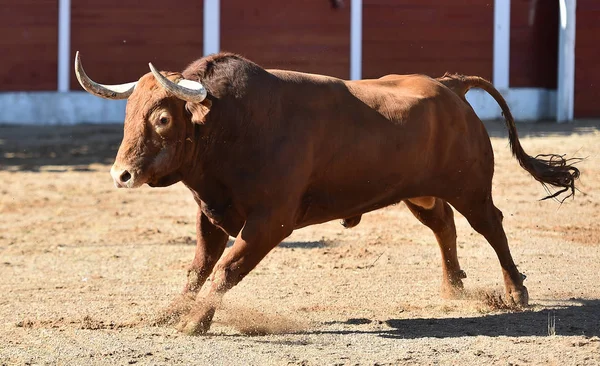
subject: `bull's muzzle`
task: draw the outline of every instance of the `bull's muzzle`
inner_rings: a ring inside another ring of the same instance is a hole
[[[116,188],[135,188],[135,178],[134,174],[127,169],[123,169],[114,165],[113,165],[110,172],[113,179],[114,184]]]

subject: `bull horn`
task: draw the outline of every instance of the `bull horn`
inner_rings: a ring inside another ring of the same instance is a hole
[[[107,99],[127,99],[132,93],[137,83],[137,82],[115,85],[105,85],[97,83],[90,79],[84,70],[80,58],[79,52],[77,50],[75,60],[75,74],[82,88],[91,94]]]
[[[207,90],[201,83],[191,80],[183,79],[175,83],[170,80],[158,71],[156,69],[150,62],[149,66],[152,73],[161,86],[178,98],[190,102],[202,102],[207,96]]]

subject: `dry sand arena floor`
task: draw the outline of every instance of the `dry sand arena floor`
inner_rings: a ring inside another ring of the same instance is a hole
[[[493,294],[503,292],[500,265],[491,247],[456,213],[460,262],[467,275],[465,300],[442,300],[439,295],[441,274],[438,248],[432,233],[412,216],[403,203],[366,215],[358,227],[346,230],[336,221],[299,230],[278,247],[228,295],[208,335],[192,337],[177,333],[173,328],[150,326],[150,321],[183,289],[186,268],[194,256],[195,204],[183,184],[163,189],[114,190],[108,171],[121,139],[121,126],[29,127],[0,127],[0,364],[94,364],[323,365],[451,364],[456,365],[599,365],[600,357],[600,122],[581,122],[569,125],[519,124],[523,145],[530,154],[554,152],[589,158],[579,164],[582,174],[579,186],[584,193],[562,204],[538,200],[546,195],[541,185],[528,176],[510,155],[503,123],[488,122],[496,157],[495,202],[505,215],[504,222],[512,252],[521,271],[527,275],[531,307],[523,311],[506,310]],[[549,335],[549,319],[555,320],[554,335]]]

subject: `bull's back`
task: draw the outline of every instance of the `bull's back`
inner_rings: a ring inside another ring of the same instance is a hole
[[[346,95],[339,97],[343,107],[334,118],[330,116],[316,143],[313,170],[303,201],[303,211],[299,216],[305,225],[367,212],[415,196],[434,195],[448,185],[447,180],[458,179],[457,170],[468,169],[475,163],[472,158],[474,149],[486,149],[485,141],[481,147],[482,126],[470,108],[457,95],[434,80],[424,76],[412,75],[408,76],[392,76],[377,80],[365,80],[346,83]]]
[[[360,136],[375,136],[369,145],[374,153],[389,162],[389,169],[398,173],[409,172],[415,177],[414,181],[432,178],[448,169],[452,169],[451,164],[454,160],[471,154],[471,146],[479,145],[482,135],[486,133],[481,123],[470,106],[452,91],[432,78],[422,75],[391,75],[381,79],[349,82],[349,88],[353,95],[368,108],[361,108],[363,113],[355,113],[363,120],[382,119],[378,129],[365,124],[365,128],[358,132]],[[371,161],[375,156],[367,154]]]

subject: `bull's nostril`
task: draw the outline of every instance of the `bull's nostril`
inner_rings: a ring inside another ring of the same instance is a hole
[[[120,181],[124,183],[128,182],[131,178],[131,174],[127,171],[125,170],[120,176]]]

